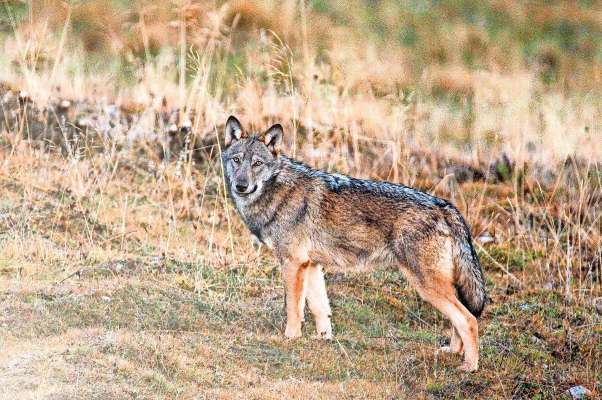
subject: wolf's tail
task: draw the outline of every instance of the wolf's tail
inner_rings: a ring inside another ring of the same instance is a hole
[[[452,251],[456,270],[455,273],[455,284],[457,291],[458,298],[465,307],[477,318],[481,315],[485,306],[487,297],[485,289],[484,278],[481,266],[477,255],[472,244],[472,240],[470,231],[464,219],[456,208],[452,206],[448,208],[448,223],[452,231],[454,243]]]

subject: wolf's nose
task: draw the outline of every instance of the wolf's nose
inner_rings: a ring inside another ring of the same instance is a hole
[[[247,190],[248,186],[249,185],[240,184],[236,184],[235,186],[237,191],[240,192],[245,192]]]

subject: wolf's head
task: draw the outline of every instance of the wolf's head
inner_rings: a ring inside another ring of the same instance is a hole
[[[279,150],[283,134],[283,127],[278,124],[274,125],[262,134],[247,134],[240,123],[234,116],[230,116],[227,121],[225,129],[225,149],[222,154],[222,159],[226,180],[232,195],[237,203],[251,203],[262,194],[266,184],[272,179],[279,169]]]

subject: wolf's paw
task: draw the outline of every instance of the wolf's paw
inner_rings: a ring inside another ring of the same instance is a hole
[[[290,339],[298,338],[302,336],[301,328],[301,324],[294,324],[296,325],[291,324],[287,324],[285,331],[285,336]]]
[[[458,354],[463,352],[463,351],[462,347],[458,346],[454,347],[450,346],[443,346],[436,350],[437,353],[447,353]]]
[[[333,339],[333,335],[331,330],[330,329],[328,330],[320,331],[319,330],[315,336],[316,339],[322,340],[326,340],[328,341]]]
[[[468,372],[473,372],[477,370],[478,368],[478,364],[476,363],[465,362],[458,367],[461,371]]]
[[[452,346],[441,346],[440,348],[435,351],[438,353],[457,353],[450,347]]]
[[[316,338],[324,340],[332,340],[333,338],[332,330],[332,326],[329,318],[325,318],[321,319],[319,317],[316,321]]]

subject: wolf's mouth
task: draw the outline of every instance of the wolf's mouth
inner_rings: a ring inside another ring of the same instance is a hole
[[[239,191],[235,189],[234,190],[234,191],[238,196],[245,197],[253,193],[257,190],[257,185],[254,185],[252,189],[252,190],[244,192]]]

